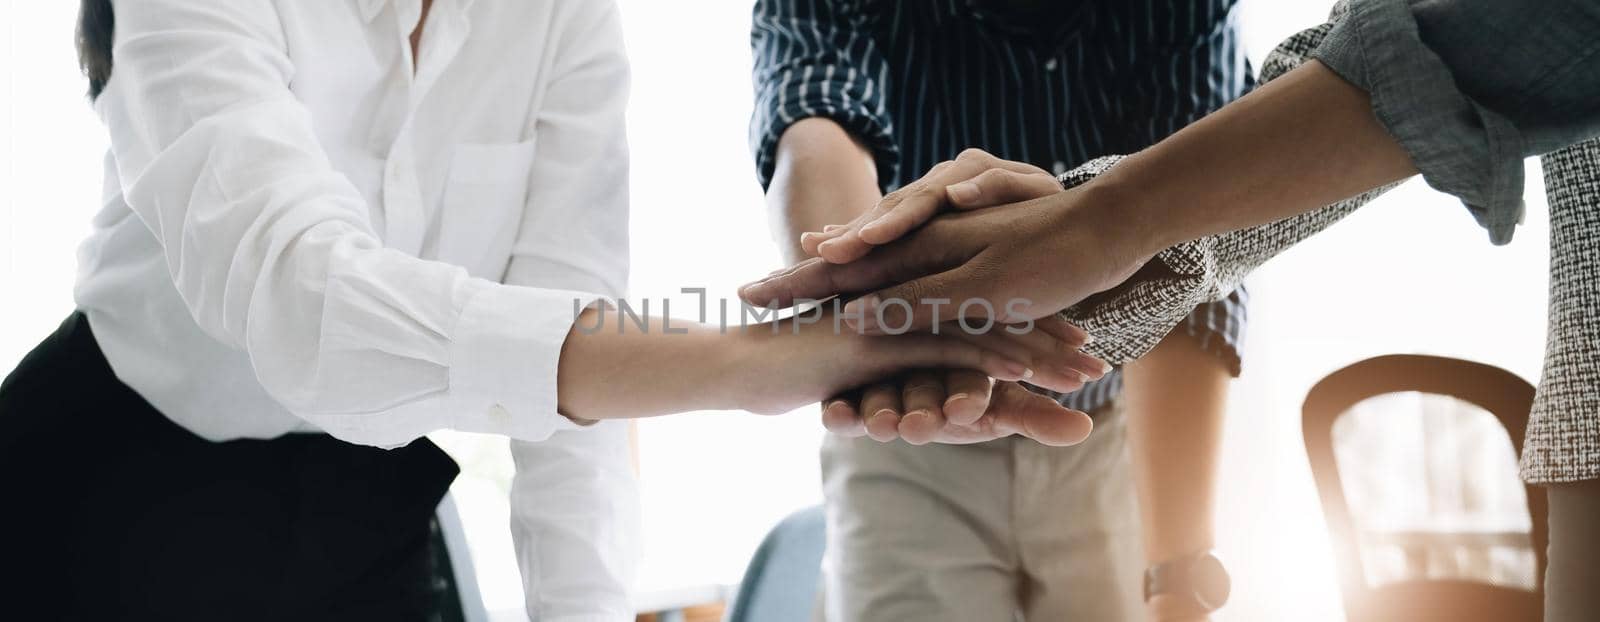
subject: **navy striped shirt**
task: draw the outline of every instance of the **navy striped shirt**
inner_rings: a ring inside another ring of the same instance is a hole
[[[863,141],[874,152],[881,190],[889,192],[971,146],[1007,159],[1032,163],[1057,174],[1099,155],[1136,152],[1243,94],[1254,82],[1237,34],[1235,0],[757,0],[751,25],[756,100],[750,136],[763,188],[771,181],[778,138],[795,121],[809,117],[830,117]],[[1246,300],[1243,288],[1221,301],[1198,307],[1182,326],[1237,376]],[[1071,407],[1093,412],[1121,392],[1120,370],[1062,400]]]

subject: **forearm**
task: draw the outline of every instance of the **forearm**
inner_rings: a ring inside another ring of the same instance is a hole
[[[1406,152],[1374,117],[1368,95],[1312,60],[1146,150],[1133,155],[1083,187],[1090,196],[1108,199],[1086,201],[1085,217],[1133,244],[1135,252],[1147,256],[1187,240],[1270,222],[1304,213],[1417,173]]]
[[[767,414],[782,413],[909,369],[934,368],[975,369],[1001,380],[1032,379],[1036,384],[1060,390],[1067,384],[1064,367],[1086,362],[1061,335],[1068,331],[1061,324],[1019,335],[1002,330],[976,335],[936,335],[918,332],[889,336],[871,336],[844,329],[841,318],[828,308],[769,322],[746,324],[743,310],[739,319],[729,318],[725,327],[619,314],[616,309],[585,310],[569,330],[558,361],[557,410],[571,419],[584,420],[643,417],[700,410],[743,410]],[[1037,374],[1028,374],[1030,364],[1041,369]]]
[[[644,417],[700,410],[734,409],[740,406],[724,378],[740,370],[741,332],[732,326],[725,334],[716,328],[682,320],[667,321],[657,317],[641,318],[642,326],[613,308],[602,310],[592,308],[579,315],[561,350],[558,375],[558,401],[560,413],[579,420]]]
[[[767,192],[770,226],[787,265],[807,258],[800,244],[800,234],[810,231],[820,231],[826,225],[846,223],[872,207],[881,199],[875,162],[870,151],[849,133],[829,118],[812,117],[796,122],[784,132],[778,146],[774,175]]]
[[[1212,547],[1216,477],[1229,376],[1225,364],[1180,328],[1167,336],[1154,350],[1124,368],[1129,450],[1141,509],[1144,550],[1149,566]]]

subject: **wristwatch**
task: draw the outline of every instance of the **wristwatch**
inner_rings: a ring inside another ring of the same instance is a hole
[[[1146,603],[1158,594],[1175,597],[1178,602],[1192,604],[1196,614],[1208,614],[1221,608],[1227,601],[1230,592],[1231,580],[1225,568],[1213,551],[1208,550],[1166,561],[1146,570],[1144,585],[1144,598]]]

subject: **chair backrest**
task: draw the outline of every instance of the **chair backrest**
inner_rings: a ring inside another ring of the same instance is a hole
[[[1339,417],[1364,400],[1386,394],[1412,392],[1453,397],[1491,413],[1505,429],[1515,449],[1521,447],[1535,388],[1514,374],[1492,366],[1462,360],[1422,355],[1387,355],[1361,361],[1330,374],[1309,391],[1303,407],[1303,430],[1305,445],[1331,538],[1346,613],[1350,620],[1384,620],[1457,619],[1445,611],[1468,611],[1473,619],[1537,619],[1538,594],[1458,581],[1414,581],[1373,589],[1366,580],[1358,532],[1347,501],[1334,446],[1334,425]],[[1547,533],[1547,501],[1541,488],[1524,486],[1530,523],[1529,539],[1535,558],[1534,587],[1541,586],[1546,557]],[[1417,616],[1430,610],[1440,615]]]
[[[816,506],[794,512],[777,524],[764,538],[748,565],[733,602],[725,618],[727,622],[810,622],[815,601],[825,543],[825,521],[822,507]]]

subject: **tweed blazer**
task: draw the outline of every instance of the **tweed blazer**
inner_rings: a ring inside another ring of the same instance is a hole
[[[1551,270],[1547,354],[1521,456],[1521,476],[1531,483],[1560,483],[1600,478],[1600,140],[1591,140],[1542,156],[1551,220]],[[1126,284],[1064,312],[1066,317],[1097,337],[1088,352],[1119,364],[1148,352],[1198,304],[1226,296],[1256,267],[1291,246],[1328,227],[1387,190],[1388,186],[1288,219],[1187,242],[1162,252],[1154,259],[1170,269]],[[1279,45],[1262,66],[1261,81],[1271,80],[1304,63],[1342,15],[1342,3],[1328,23],[1300,32]],[[1105,156],[1059,176],[1065,187],[1080,185],[1115,165],[1123,156]]]

